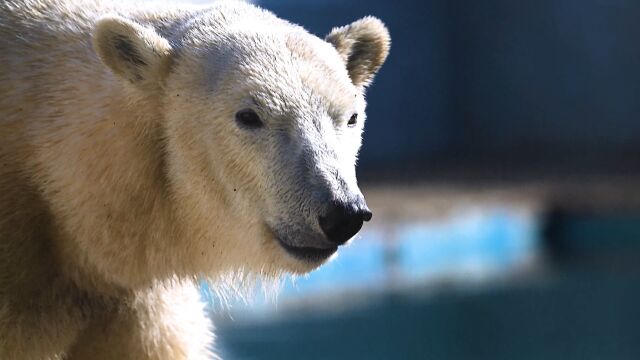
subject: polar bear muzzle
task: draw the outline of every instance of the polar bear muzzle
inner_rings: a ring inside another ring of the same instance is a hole
[[[363,199],[359,197],[359,200],[351,203],[339,202],[333,203],[326,215],[319,217],[319,223],[322,230],[329,241],[337,245],[342,245],[355,235],[363,227],[363,222],[371,220],[372,213],[365,204]]]

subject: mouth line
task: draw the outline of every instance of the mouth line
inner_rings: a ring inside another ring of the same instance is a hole
[[[301,247],[293,246],[285,243],[280,239],[278,237],[278,242],[285,251],[297,259],[306,261],[311,262],[316,262],[325,260],[335,253],[338,249],[338,246],[327,248]]]

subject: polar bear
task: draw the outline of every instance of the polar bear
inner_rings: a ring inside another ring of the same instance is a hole
[[[0,3],[0,359],[203,359],[211,357],[212,327],[201,304],[195,279],[219,279],[231,272],[275,277],[282,273],[306,273],[322,264],[372,216],[356,183],[355,164],[365,120],[364,92],[387,57],[391,38],[384,24],[374,17],[365,17],[346,26],[333,29],[324,40],[251,4],[226,1],[207,6],[145,5],[95,0],[6,0]]]

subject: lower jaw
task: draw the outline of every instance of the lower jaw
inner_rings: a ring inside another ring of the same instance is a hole
[[[338,248],[334,247],[325,249],[309,247],[297,247],[286,244],[279,240],[279,242],[282,248],[290,255],[296,259],[311,263],[316,263],[324,261],[336,252]]]

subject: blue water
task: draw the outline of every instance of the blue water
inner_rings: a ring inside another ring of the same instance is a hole
[[[291,281],[286,281],[278,295],[278,303],[291,299],[315,299],[317,294],[327,295],[349,291],[385,290],[389,286],[410,286],[416,283],[427,283],[431,281],[477,281],[507,274],[535,259],[536,255],[539,226],[537,218],[531,213],[496,207],[453,214],[437,221],[420,223],[399,223],[391,227],[366,229],[346,246],[340,249],[336,257],[316,271]],[[272,311],[275,307],[274,301],[265,299],[258,293],[251,303],[251,311],[264,312]]]

